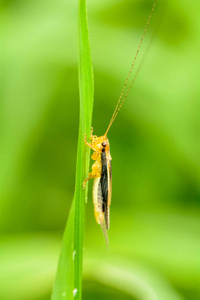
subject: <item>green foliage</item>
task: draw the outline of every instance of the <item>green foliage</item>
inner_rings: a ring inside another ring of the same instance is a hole
[[[109,232],[109,251],[106,250],[104,237],[94,217],[91,188],[86,207],[83,271],[83,299],[128,299],[143,300],[153,295],[159,299],[174,299],[195,300],[200,299],[200,262],[199,258],[200,240],[200,158],[199,153],[200,103],[199,99],[200,39],[200,1],[169,1],[165,16],[148,53],[139,75],[125,103],[109,133],[113,170],[113,192],[111,208],[111,224]],[[87,176],[87,166],[82,168],[83,173],[76,179],[76,165],[78,124],[82,125],[81,144],[85,133],[89,134],[91,123],[84,118],[92,112],[88,109],[79,124],[78,75],[77,1],[36,0],[8,0],[1,5],[0,52],[0,100],[1,151],[0,160],[0,226],[2,234],[0,238],[0,300],[45,300],[50,299],[61,247],[60,265],[64,267],[61,285],[65,286],[67,277],[73,268],[73,248],[68,247],[74,243],[74,213],[71,207],[75,186]],[[95,79],[94,134],[102,135],[107,127],[134,56],[152,4],[152,0],[110,0],[94,1],[90,0],[88,6],[89,28]],[[158,16],[162,11],[161,0],[158,4],[135,67],[135,72],[145,51]],[[77,215],[81,219],[84,215],[84,200]],[[70,296],[75,279],[69,276]],[[61,243],[67,217],[69,222]],[[89,155],[85,152],[83,162]],[[76,267],[80,276],[79,263]]]

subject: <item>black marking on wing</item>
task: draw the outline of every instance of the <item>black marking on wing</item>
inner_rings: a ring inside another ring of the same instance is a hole
[[[102,211],[104,212],[106,224],[106,227],[108,227],[107,220],[107,211],[108,193],[108,168],[107,164],[106,153],[104,152],[102,152],[101,155],[102,168],[101,177],[101,187],[103,203],[102,204]]]
[[[109,161],[110,165],[110,181],[112,181],[112,165],[111,161]]]
[[[108,198],[107,209],[107,213],[105,217],[106,218],[107,230],[109,229],[110,225],[110,206],[111,202],[112,186],[112,164],[110,159],[108,162],[108,170],[109,174],[107,175],[109,175],[108,182]]]

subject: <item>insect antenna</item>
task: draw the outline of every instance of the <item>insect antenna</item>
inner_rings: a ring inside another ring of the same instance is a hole
[[[139,68],[134,77],[124,97],[123,96],[124,92],[131,74],[136,60],[140,50],[142,44],[149,24],[153,13],[154,11],[157,0],[155,0],[151,11],[147,22],[142,36],[135,56],[130,69],[125,83],[123,88],[116,106],[114,111],[107,129],[104,135],[105,136],[107,136],[107,134],[114,121],[120,110],[124,102],[130,91],[131,87],[132,87],[139,72],[140,68]]]

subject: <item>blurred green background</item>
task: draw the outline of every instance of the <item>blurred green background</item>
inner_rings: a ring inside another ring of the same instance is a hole
[[[111,209],[111,226],[109,232],[110,249],[107,253],[103,235],[94,218],[91,189],[91,181],[86,212],[86,225],[84,254],[83,299],[195,300],[200,299],[200,149],[199,139],[200,121],[199,115],[200,73],[200,1],[179,1],[169,1],[165,10],[165,2],[159,1],[136,65],[137,69],[150,40],[158,19],[164,15],[136,82],[109,133],[113,162],[113,193]],[[79,106],[77,61],[78,57],[77,16],[77,1],[71,0],[1,0],[0,53],[0,97],[1,101],[0,118],[1,123],[0,202],[0,300],[45,300],[50,298],[63,234],[74,191]],[[153,1],[147,0],[88,0],[88,14],[92,56],[94,68],[95,94],[93,122],[94,134],[102,135],[105,131],[121,91],[144,29]]]

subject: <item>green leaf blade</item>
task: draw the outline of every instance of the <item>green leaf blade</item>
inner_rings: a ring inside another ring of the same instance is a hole
[[[94,83],[93,82],[93,72],[91,54],[87,21],[86,0],[80,0],[79,3],[79,82],[80,104],[80,117],[78,142],[77,159],[76,173],[75,196],[73,201],[64,236],[57,272],[54,289],[52,296],[52,300],[65,299],[81,299],[82,295],[82,274],[83,252],[83,245],[85,221],[85,205],[87,194],[87,185],[85,190],[83,190],[83,181],[87,175],[89,170],[90,153],[89,148],[87,149],[84,142],[84,135],[89,136],[91,127],[93,106]]]

